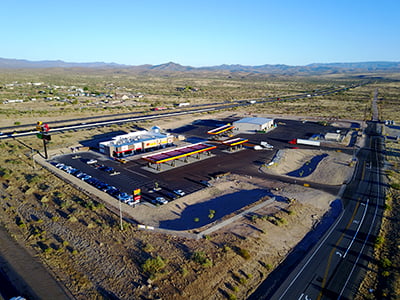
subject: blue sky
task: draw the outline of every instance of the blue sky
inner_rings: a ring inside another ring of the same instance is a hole
[[[159,64],[171,61],[184,65],[205,66],[224,64],[238,64],[251,65],[274,64],[303,65],[322,62],[400,61],[400,1],[396,0],[245,0],[203,0],[199,1],[123,0],[67,0],[52,1],[11,0],[2,2],[0,13],[1,40],[0,45],[0,57],[34,60],[62,60],[70,62],[87,62],[102,61],[133,65],[148,64]]]

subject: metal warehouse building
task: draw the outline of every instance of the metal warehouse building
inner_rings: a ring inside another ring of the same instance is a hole
[[[133,155],[162,148],[173,145],[174,138],[172,135],[160,133],[160,129],[155,126],[149,131],[146,130],[134,132],[114,137],[113,137],[111,141],[99,142],[99,151],[111,157],[124,157]]]
[[[233,122],[234,130],[235,131],[243,133],[254,133],[258,131],[262,131],[267,130],[273,127],[274,125],[274,120],[272,119],[257,117],[247,117],[240,120]]]

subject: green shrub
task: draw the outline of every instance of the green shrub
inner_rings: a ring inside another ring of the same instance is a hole
[[[13,172],[9,169],[0,167],[0,177],[4,179],[10,179],[11,177],[11,173]]]
[[[144,264],[142,264],[142,268],[144,272],[150,276],[150,278],[155,278],[157,274],[161,272],[166,266],[166,261],[162,258],[159,256],[155,257],[157,258],[150,258],[146,260]]]
[[[239,248],[238,250],[238,254],[242,257],[247,260],[250,259],[251,256],[250,255],[249,251],[247,249]]]
[[[384,237],[380,236],[377,236],[375,242],[375,247],[378,248],[382,246],[385,240]]]
[[[398,190],[400,190],[400,183],[392,183],[390,184],[391,188]]]
[[[287,223],[288,223],[286,219],[282,217],[277,217],[276,219],[278,223],[278,224],[283,225],[287,225]]]
[[[387,258],[383,258],[380,263],[381,263],[381,264],[383,268],[387,268],[392,266],[392,262]]]
[[[203,251],[197,251],[192,254],[192,260],[200,264],[205,267],[210,267],[212,266],[212,262],[206,255]]]
[[[389,211],[393,210],[392,209],[391,205],[390,205],[386,203],[385,206],[385,210]]]
[[[382,274],[383,277],[388,277],[390,274],[390,272],[388,271],[383,271]]]
[[[152,244],[148,243],[146,243],[143,248],[144,251],[146,252],[150,252],[154,251],[154,246]]]
[[[75,222],[79,221],[78,220],[74,215],[69,215],[68,218],[69,221],[74,223]]]
[[[180,271],[182,276],[182,277],[186,277],[188,275],[188,271],[186,267],[182,267]]]
[[[238,298],[233,294],[229,293],[228,295],[228,299],[231,300],[235,300]]]

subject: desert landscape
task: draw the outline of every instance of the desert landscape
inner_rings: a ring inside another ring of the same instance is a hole
[[[252,177],[231,173],[218,179],[210,179],[211,186],[156,208],[146,205],[131,208],[133,222],[124,221],[122,231],[118,214],[83,190],[69,184],[32,159],[34,148],[42,152],[42,141],[34,137],[3,140],[0,145],[1,207],[0,222],[9,236],[24,249],[58,281],[69,298],[84,299],[246,299],[308,234],[316,228],[322,219],[338,207],[332,204],[341,196],[313,188],[312,183],[340,187],[351,179],[356,166],[351,163],[354,155],[331,149],[317,150],[288,148],[280,151],[280,159],[276,164],[259,166],[259,176]],[[125,100],[119,105],[103,107],[89,106],[91,102],[78,97],[76,101],[56,106],[56,100],[28,103],[2,104],[0,126],[30,126],[39,120],[60,121],[64,124],[75,123],[70,118],[106,118],[103,112],[142,114],[149,113],[154,98],[166,105],[182,102],[205,103],[221,98],[259,97],[267,90],[274,95],[287,95],[332,85],[337,76],[329,76],[317,82],[299,79],[294,83],[268,77],[210,79],[202,76],[192,79],[172,78],[174,84],[166,83],[163,77],[140,81],[135,76],[135,91],[142,91],[144,96],[134,103]],[[396,88],[389,84],[379,82],[340,93],[314,98],[255,105],[210,113],[203,113],[157,120],[95,128],[72,132],[61,132],[53,135],[49,148],[50,155],[65,153],[82,141],[115,130],[128,132],[137,127],[148,128],[156,125],[166,130],[182,127],[197,119],[222,119],[231,115],[246,116],[280,117],[299,121],[324,122],[341,126],[340,119],[348,124],[352,120],[362,121],[369,116],[372,91],[378,87],[386,99],[395,99]],[[193,213],[201,221],[191,222],[186,233],[196,235],[206,232],[202,238],[196,239],[163,227],[166,221],[179,220],[188,208],[196,204],[206,205],[216,199],[223,201],[238,201],[243,194],[251,198],[253,202],[234,214],[219,216],[224,207],[209,208]],[[36,293],[46,293],[46,285],[34,281],[34,266],[5,255],[15,271],[24,268],[25,274],[18,272],[25,281],[36,286]],[[287,174],[300,168],[313,158],[322,154],[326,155],[309,176],[297,180]],[[176,96],[175,86],[189,85],[199,87],[199,91]],[[208,230],[226,220],[231,220],[214,231]],[[396,102],[391,100],[387,111],[393,112]],[[357,140],[357,147],[364,147],[362,135]],[[154,230],[141,229],[138,225],[154,226]],[[227,96],[235,85],[240,92]],[[6,98],[15,91],[4,88]],[[92,87],[105,85],[93,79]],[[338,84],[349,82],[348,78],[338,79]],[[85,83],[92,75],[82,73]],[[391,175],[394,179],[398,171],[392,171]],[[18,74],[20,81],[27,74]],[[127,76],[120,81],[131,82]],[[3,81],[11,75],[3,74]],[[279,200],[271,203],[272,196]],[[312,184],[304,185],[302,179]],[[63,77],[56,72],[55,78]],[[233,218],[241,212],[240,218]]]

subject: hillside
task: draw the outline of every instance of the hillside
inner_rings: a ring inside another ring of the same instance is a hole
[[[216,66],[197,67],[185,66],[173,62],[157,65],[152,65],[148,64],[133,66],[113,63],[95,62],[80,63],[70,62],[65,62],[61,60],[28,61],[30,60],[0,58],[0,69],[14,69],[67,68],[83,68],[106,69],[128,69],[132,72],[191,72],[239,72],[265,74],[298,75],[336,74],[350,74],[366,72],[400,72],[400,62],[361,62],[339,63],[315,63],[303,66],[292,66],[281,64],[274,64],[276,65],[267,64],[256,66],[249,66],[237,64],[224,64]]]

